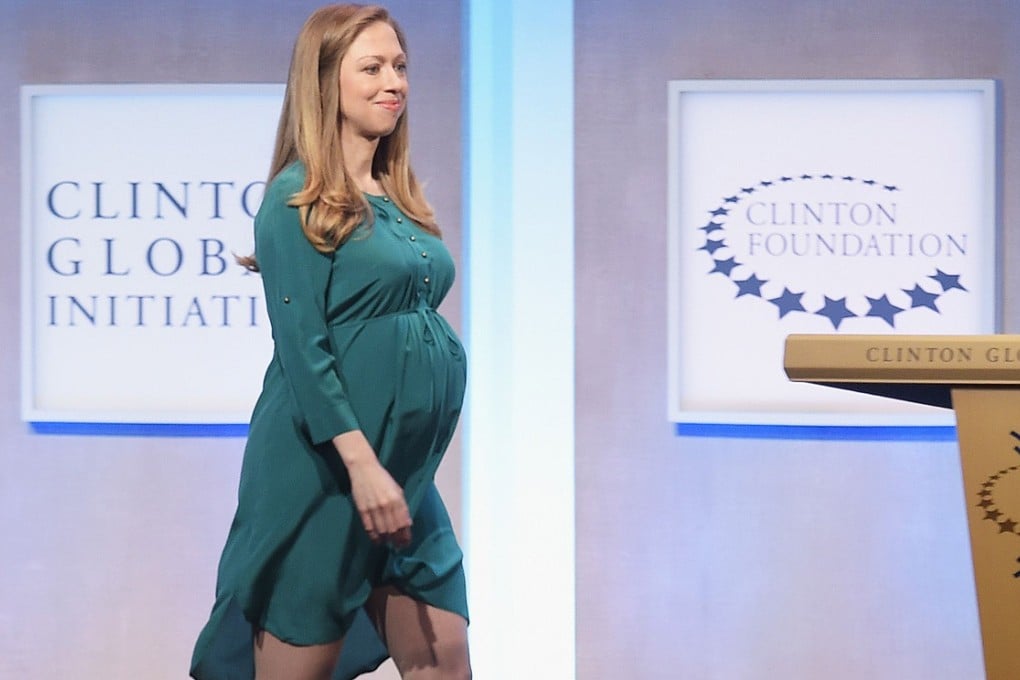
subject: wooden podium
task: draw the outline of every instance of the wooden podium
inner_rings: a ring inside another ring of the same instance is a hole
[[[945,336],[864,335],[790,335],[786,341],[784,365],[788,378],[904,400],[955,409],[987,679],[992,680],[1020,680],[1020,335]]]

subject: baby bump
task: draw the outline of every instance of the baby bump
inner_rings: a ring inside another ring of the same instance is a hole
[[[432,440],[445,438],[446,430],[452,431],[463,401],[466,373],[463,347],[450,327],[434,310],[425,309],[382,317],[355,324],[345,324],[331,329],[338,368],[352,405],[363,429],[371,441],[380,443],[386,429],[401,430],[401,437],[414,433]],[[389,438],[398,433],[388,432]]]

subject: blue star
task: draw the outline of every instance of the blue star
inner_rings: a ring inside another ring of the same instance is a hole
[[[939,296],[934,293],[930,293],[922,288],[916,283],[912,290],[902,289],[906,293],[911,297],[911,308],[923,307],[927,307],[940,314],[935,302]]]
[[[725,260],[719,260],[713,259],[715,266],[709,273],[722,273],[728,277],[733,269],[741,264],[741,263],[736,262],[735,257],[731,257]]]
[[[773,181],[771,181],[764,180],[760,182],[760,185],[764,187],[769,187],[773,185]]]
[[[953,275],[943,272],[939,269],[936,269],[937,275],[931,275],[928,277],[935,280],[941,285],[943,292],[956,288],[967,292],[967,289],[959,283],[960,275]]]
[[[740,189],[742,193],[750,194],[754,193],[756,189],[753,187],[744,187]]]
[[[769,300],[779,308],[779,318],[783,318],[788,313],[796,311],[806,311],[801,302],[804,292],[795,293],[784,287],[783,294],[779,297]]]
[[[872,186],[876,184],[875,180],[868,179],[870,180],[862,180],[863,183],[867,185]]]
[[[729,210],[721,207],[709,212],[714,216],[718,216],[727,215]]]
[[[716,250],[727,246],[725,244],[725,239],[716,240],[708,239],[705,244],[705,245],[697,250],[705,250],[710,254],[714,254]]]
[[[724,202],[729,203],[735,203],[739,201],[741,199],[737,196],[732,196],[724,198]]]
[[[888,191],[892,192],[900,190],[896,186],[892,185],[884,185],[883,188]]]
[[[788,182],[793,180],[793,178],[788,176],[782,176],[780,179],[781,182]]]
[[[866,315],[870,317],[879,317],[886,321],[891,327],[895,327],[894,320],[895,315],[899,312],[904,311],[903,309],[890,303],[886,294],[882,294],[881,298],[876,298],[866,297],[870,305],[870,308]]]
[[[852,176],[846,175],[848,176],[844,176],[841,178],[845,181],[850,181],[852,182],[855,178]]]
[[[744,295],[749,295],[761,297],[761,287],[768,280],[760,280],[753,272],[749,278],[742,280],[734,280],[738,287],[738,291],[736,297],[740,297]]]
[[[823,180],[824,179],[833,179],[833,175],[826,173],[821,176]]]
[[[806,174],[802,174],[800,178],[800,179],[804,180],[808,180],[812,179],[812,175]]]
[[[705,230],[706,234],[710,234],[715,231],[723,228],[722,224],[712,221],[706,225],[700,228],[700,230]]]
[[[848,310],[846,303],[846,297],[837,300],[831,299],[827,296],[824,296],[825,302],[824,307],[814,313],[828,318],[837,330],[841,322],[847,318],[855,317],[856,315]]]

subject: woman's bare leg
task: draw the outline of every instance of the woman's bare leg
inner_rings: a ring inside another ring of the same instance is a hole
[[[467,637],[467,623],[461,616],[417,601],[392,586],[385,586],[374,590],[366,606],[367,610],[404,680],[469,680],[471,676]]]
[[[327,644],[303,646],[290,645],[264,630],[256,633],[254,645],[255,675],[256,680],[330,680],[342,646],[342,640]]]

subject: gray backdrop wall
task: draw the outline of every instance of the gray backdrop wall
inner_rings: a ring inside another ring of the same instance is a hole
[[[1020,102],[1020,6],[1009,0],[881,0],[847,5],[809,0],[696,0],[669,2],[576,1],[577,566],[578,678],[772,679],[777,678],[980,678],[981,660],[954,443],[793,441],[677,437],[665,418],[665,82],[677,78],[923,77],[1000,79],[1004,95],[1003,162],[1004,331],[1017,331],[1017,239],[1010,226],[1020,213],[1015,185],[1020,154],[1013,111]],[[181,678],[194,637],[211,603],[215,562],[233,507],[241,439],[34,436],[18,418],[19,311],[12,301],[0,315],[0,498],[0,678]],[[0,283],[13,302],[19,285],[18,86],[27,83],[148,82],[270,82],[283,80],[293,35],[315,2],[124,2],[27,1],[0,3],[0,193],[0,224],[10,245],[0,253]],[[452,252],[460,250],[460,2],[409,0],[389,3],[409,33],[413,54],[415,163],[445,224]],[[458,516],[459,464],[456,456],[444,466],[443,492]],[[459,288],[444,311],[459,321]]]
[[[0,315],[0,475],[0,678],[185,678],[193,642],[211,606],[217,558],[233,512],[243,438],[159,438],[33,435],[19,419],[19,188],[19,85],[60,83],[284,82],[292,45],[303,21],[320,2],[212,1],[126,2],[114,0],[18,0],[0,3],[0,195],[0,227],[9,246],[0,252],[0,284],[8,300]],[[406,29],[411,51],[412,97],[410,106],[415,166],[442,223],[450,251],[460,253],[461,158],[460,109],[460,3],[452,0],[398,0],[387,4]],[[460,517],[460,453],[456,446],[441,471],[440,485],[455,521]],[[460,326],[460,288],[456,286],[443,310],[454,324]]]
[[[666,81],[689,78],[997,78],[1004,98],[1003,154],[1004,330],[1017,332],[1017,220],[1020,216],[1020,137],[1014,113],[1020,104],[1020,4],[1007,0],[874,0],[849,4],[800,0],[611,1],[583,0],[575,3],[576,77],[577,504],[578,678],[825,679],[938,678],[948,680],[983,677],[955,443],[940,442],[858,442],[678,437],[666,420]]]

